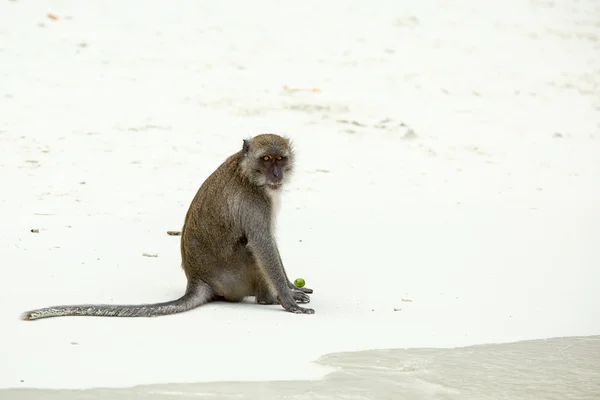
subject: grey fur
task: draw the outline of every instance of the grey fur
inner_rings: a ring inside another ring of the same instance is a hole
[[[289,139],[273,134],[264,134],[244,140],[242,149],[231,156],[209,176],[196,193],[187,213],[181,235],[182,266],[188,280],[186,293],[179,299],[163,303],[136,305],[73,305],[49,307],[25,312],[20,317],[25,320],[64,316],[152,317],[184,312],[214,300],[237,302],[254,295],[259,304],[281,304],[287,312],[313,314],[314,310],[298,306],[297,303],[309,303],[312,289],[295,287],[288,278],[279,253],[274,235],[275,202],[283,184],[287,183],[293,171],[294,153]]]
[[[88,305],[70,305],[56,306],[29,311],[22,314],[20,319],[27,320],[31,320],[63,316],[91,316],[114,317],[154,317],[184,312],[199,306],[208,302],[213,296],[212,290],[206,285],[197,285],[187,292],[180,299],[162,303],[134,305],[110,305],[106,304]]]

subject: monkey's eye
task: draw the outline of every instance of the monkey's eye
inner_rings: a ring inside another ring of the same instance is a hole
[[[276,159],[280,161],[282,160],[282,156],[277,156]]]
[[[270,157],[268,156],[264,156],[263,159],[265,161],[269,161],[270,159]]]

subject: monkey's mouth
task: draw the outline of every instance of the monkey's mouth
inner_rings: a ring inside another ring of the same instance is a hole
[[[269,182],[271,183],[267,183],[267,185],[270,189],[274,190],[278,190],[282,185],[282,183],[277,183]]]

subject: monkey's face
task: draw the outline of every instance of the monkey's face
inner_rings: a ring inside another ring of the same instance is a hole
[[[277,154],[263,154],[258,161],[259,168],[256,169],[259,171],[259,181],[261,185],[265,185],[274,190],[279,189],[283,184],[287,175],[287,167],[289,159],[283,155]]]
[[[242,152],[242,168],[246,174],[254,184],[262,187],[266,186],[274,190],[281,188],[288,180],[291,174],[293,166],[293,154],[289,140],[276,135],[264,134],[256,137],[250,140],[245,140]]]

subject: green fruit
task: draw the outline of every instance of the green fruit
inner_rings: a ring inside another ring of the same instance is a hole
[[[299,278],[294,281],[294,285],[299,288],[301,288],[305,286],[305,280],[301,278]]]

